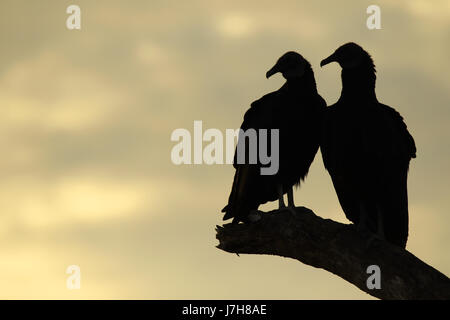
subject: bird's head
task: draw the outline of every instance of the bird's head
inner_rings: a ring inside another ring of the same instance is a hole
[[[309,63],[299,54],[297,52],[289,51],[280,57],[276,63],[266,74],[266,78],[268,78],[275,74],[279,72],[283,75],[284,78],[288,80],[296,78],[300,78],[304,75]]]
[[[325,59],[321,61],[320,66],[322,67],[332,62],[336,62],[344,69],[349,69],[357,67],[368,61],[372,64],[372,60],[369,54],[361,47],[355,43],[351,42],[345,44],[341,46],[331,55]]]

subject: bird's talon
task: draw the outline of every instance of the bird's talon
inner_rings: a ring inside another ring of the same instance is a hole
[[[261,220],[262,216],[262,211],[256,210],[252,210],[248,216],[249,223],[250,222],[255,222]]]

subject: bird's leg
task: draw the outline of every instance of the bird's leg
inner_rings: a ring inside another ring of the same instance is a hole
[[[279,205],[279,210],[286,208],[286,206],[284,202],[283,193],[283,189],[281,184],[277,184],[278,199]]]
[[[288,207],[289,211],[290,211],[295,214],[296,213],[295,208],[296,208],[295,206],[293,192],[293,187],[290,187],[288,193],[287,192],[288,202]]]
[[[368,213],[363,203],[361,201],[360,206],[360,212],[359,221],[356,227],[357,227],[357,231],[363,236],[368,239],[366,245],[365,244],[366,249],[369,249],[375,239],[374,236],[370,230],[368,224]]]
[[[296,208],[295,207],[295,206],[293,194],[293,188],[291,187],[288,192],[287,194],[288,200],[288,207]]]
[[[362,202],[360,205],[360,218],[359,222],[357,226],[357,230],[363,235],[368,237],[366,245],[366,250],[373,244],[374,240],[385,240],[383,224],[381,209],[377,206],[377,234],[371,231],[368,225],[368,212]]]
[[[288,210],[295,214],[296,213],[295,208],[295,206],[293,196],[293,192],[292,187],[289,189],[288,194],[288,207],[285,206],[283,195],[283,189],[281,184],[279,184],[278,183],[277,188],[279,199],[279,207],[278,211]]]

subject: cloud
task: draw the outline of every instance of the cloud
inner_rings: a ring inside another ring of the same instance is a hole
[[[431,2],[424,0],[412,0],[406,1],[396,2],[395,5],[405,8],[412,14],[416,17],[422,19],[427,20],[427,22],[436,27],[444,27],[450,23],[450,5],[448,1],[444,0],[440,0]]]
[[[245,37],[251,35],[255,31],[253,22],[251,18],[243,14],[239,13],[227,13],[218,19],[218,25],[217,25],[219,32],[223,35],[227,37],[234,38],[240,38]]]
[[[111,220],[126,219],[141,212],[143,208],[150,208],[156,212],[160,206],[160,196],[157,189],[149,183],[140,184],[135,181],[129,182],[107,178],[80,175],[74,176],[69,175],[55,180],[42,181],[38,179],[17,179],[1,185],[0,191],[3,196],[0,204],[4,212],[1,218],[4,232],[13,226],[25,229],[32,233],[41,230],[48,230],[56,228],[65,228],[79,225],[105,223]]]
[[[3,111],[3,115],[0,121],[4,131],[5,127],[15,131],[19,129],[26,130],[36,127],[42,130],[83,131],[103,124],[117,109],[118,105],[125,102],[127,97],[117,90],[111,90],[108,79],[99,74],[94,70],[76,68],[72,66],[70,60],[65,59],[62,55],[47,50],[32,58],[16,63],[8,68],[0,80],[0,90],[5,92],[0,99]]]

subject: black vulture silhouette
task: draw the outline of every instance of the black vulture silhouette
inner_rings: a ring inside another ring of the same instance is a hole
[[[309,62],[298,53],[290,51],[281,56],[276,63],[266,74],[267,78],[278,72],[282,74],[286,81],[280,89],[264,96],[251,104],[250,108],[245,114],[241,128],[244,132],[250,129],[255,129],[258,149],[263,138],[259,133],[258,129],[267,129],[269,133],[274,129],[279,129],[279,164],[278,171],[273,175],[262,175],[260,169],[266,165],[258,159],[257,163],[250,163],[248,157],[248,144],[246,144],[246,163],[237,163],[237,153],[234,160],[235,175],[228,203],[221,212],[225,212],[224,220],[232,218],[234,223],[241,221],[248,222],[251,217],[251,212],[256,211],[261,204],[278,199],[280,209],[285,207],[283,195],[288,192],[288,208],[292,209],[294,205],[292,186],[297,185],[306,177],[310,166],[319,148],[321,115],[327,104],[317,92],[314,74]],[[269,145],[269,154],[276,150]],[[240,139],[238,145],[245,142]]]
[[[368,232],[401,247],[406,247],[408,235],[408,209],[407,178],[410,160],[416,157],[416,148],[414,140],[408,131],[401,115],[393,108],[378,102],[375,92],[376,71],[371,56],[356,43],[347,43],[338,48],[334,53],[321,62],[321,66],[335,61],[342,67],[342,91],[339,100],[333,105],[327,108],[324,114],[321,148],[324,164],[330,175],[340,203],[347,218],[356,224],[360,231]]]

